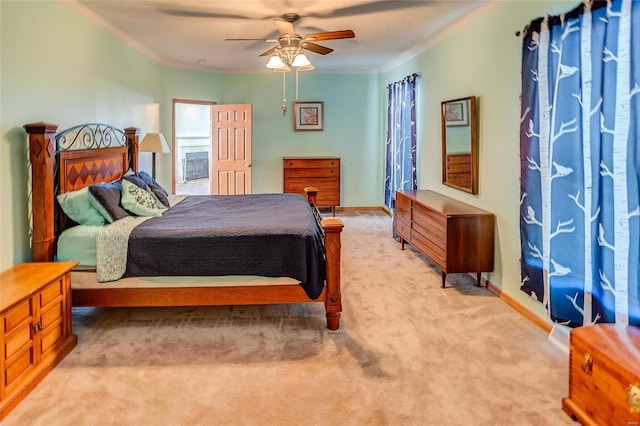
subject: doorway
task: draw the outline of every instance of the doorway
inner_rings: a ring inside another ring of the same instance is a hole
[[[188,195],[230,195],[251,193],[252,148],[252,108],[250,104],[218,105],[214,102],[173,100],[174,131],[173,170],[173,193]]]
[[[188,195],[205,195],[210,194],[210,165],[213,129],[211,108],[216,104],[212,102],[208,102],[184,100],[173,100],[173,113],[174,147],[172,151],[173,159],[173,193]]]

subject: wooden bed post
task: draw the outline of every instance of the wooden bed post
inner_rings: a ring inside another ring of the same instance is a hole
[[[307,196],[308,201],[314,205],[317,205],[317,194],[320,190],[314,187],[305,187],[304,190]]]
[[[326,263],[326,290],[325,306],[327,321],[327,327],[332,330],[338,330],[340,323],[340,312],[342,311],[341,300],[341,285],[340,280],[341,268],[340,264],[341,248],[341,233],[344,226],[340,220],[336,219],[322,219],[320,223],[325,235],[325,242],[324,240]],[[304,190],[307,196],[309,202],[317,212],[316,208],[318,188],[312,187],[305,187]]]
[[[129,127],[124,129],[126,136],[127,140],[131,147],[130,152],[131,157],[130,160],[130,166],[133,171],[136,172],[138,171],[138,159],[139,143],[139,139],[140,129],[135,127]]]
[[[32,240],[33,248],[33,262],[39,262],[53,261],[54,256],[55,243],[54,214],[54,166],[56,149],[55,144],[55,135],[58,125],[43,122],[31,123],[23,126],[28,134],[29,151],[32,173],[32,191],[31,189],[33,232]]]
[[[325,233],[326,276],[326,295],[325,306],[327,321],[327,327],[332,330],[338,330],[340,322],[340,312],[342,311],[341,300],[340,280],[341,244],[341,232],[344,226],[340,220],[336,219],[322,219],[321,225]]]

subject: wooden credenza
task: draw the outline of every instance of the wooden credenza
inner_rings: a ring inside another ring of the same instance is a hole
[[[0,329],[0,345],[2,352],[0,359],[0,421],[45,377],[45,375],[75,347],[78,338],[72,333],[71,316],[71,302],[70,271],[78,262],[57,262],[55,263],[27,263],[18,265],[11,269],[0,274],[0,318],[2,322]]]
[[[317,204],[320,207],[330,207],[335,217],[335,208],[340,205],[340,157],[285,157],[283,160],[283,192],[288,193],[297,193],[306,197],[304,188],[309,187],[314,187],[318,189]]]
[[[446,273],[477,272],[477,285],[481,284],[481,272],[494,271],[494,218],[493,214],[435,192],[424,190],[405,190],[396,192],[394,223],[396,231],[401,238],[401,248],[407,242],[435,263],[441,270],[443,288],[445,287]]]

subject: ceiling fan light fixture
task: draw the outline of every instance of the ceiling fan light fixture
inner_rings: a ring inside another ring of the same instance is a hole
[[[273,54],[270,58],[267,64],[266,65],[267,68],[272,69],[277,69],[282,68],[287,66],[277,54]]]
[[[311,65],[311,63],[307,57],[304,53],[298,53],[295,57],[293,61],[292,65],[296,67],[303,67]]]
[[[303,66],[298,67],[297,70],[302,71],[311,71],[315,69],[315,67],[314,65],[310,63],[309,65]]]

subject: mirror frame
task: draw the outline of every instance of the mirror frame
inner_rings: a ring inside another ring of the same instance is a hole
[[[454,99],[441,102],[442,144],[442,183],[447,186],[475,195],[478,191],[478,152],[477,129],[476,100],[475,96]],[[448,181],[447,176],[447,154],[446,131],[447,127],[446,122],[446,104],[452,102],[463,101],[469,100],[469,109],[468,113],[471,144],[471,179],[470,186],[466,187],[454,184]]]

